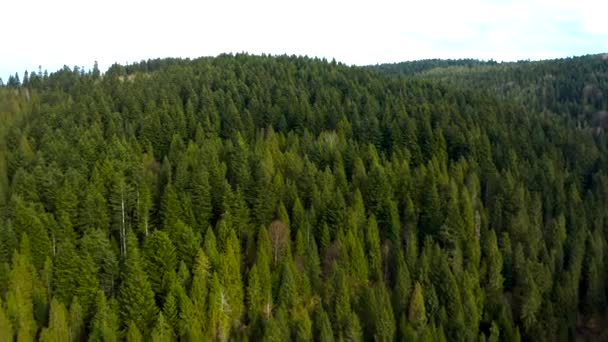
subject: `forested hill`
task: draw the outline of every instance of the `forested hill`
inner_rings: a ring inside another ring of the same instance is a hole
[[[597,54],[578,57],[539,61],[525,61],[506,63],[487,62],[469,59],[457,60],[428,60],[371,66],[370,68],[392,75],[411,76],[431,80],[435,80],[461,87],[471,88],[477,91],[489,91],[498,97],[517,101],[532,112],[544,112],[560,114],[572,126],[595,128],[599,126],[608,129],[608,54]]]
[[[307,58],[227,55],[214,58],[155,60],[127,66],[114,65],[105,73],[66,68],[47,75],[33,72],[0,88],[0,341],[143,341],[288,341],[510,341],[606,340],[608,195],[608,150],[604,131],[574,128],[559,117],[524,105],[519,99],[464,87],[437,80],[391,77],[372,70]],[[552,73],[558,79],[571,71],[557,69]],[[580,99],[580,88],[573,88],[573,95]]]

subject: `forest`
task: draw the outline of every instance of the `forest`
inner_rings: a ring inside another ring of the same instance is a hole
[[[433,60],[361,67],[309,57],[229,54],[193,59],[155,59],[127,65],[114,64],[106,71],[76,67],[16,74],[0,86],[0,341],[493,341],[607,341],[608,239],[608,59],[598,55],[534,62],[499,63],[471,60],[449,61]]]

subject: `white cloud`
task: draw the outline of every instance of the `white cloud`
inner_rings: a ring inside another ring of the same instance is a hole
[[[51,71],[65,64],[91,66],[96,59],[104,69],[114,62],[131,62],[143,59],[169,56],[186,57],[245,51],[253,53],[296,54],[334,58],[349,64],[369,64],[426,58],[474,58],[506,60],[549,58],[608,51],[608,25],[605,20],[608,5],[599,0],[567,1],[543,0],[488,1],[478,0],[448,1],[433,0],[421,1],[336,1],[318,0],[304,1],[282,0],[254,1],[240,0],[218,1],[176,0],[170,2],[114,0],[100,2],[68,0],[45,1],[22,0],[5,2],[2,6],[5,31],[0,59],[0,77],[16,71],[36,70],[39,64]]]

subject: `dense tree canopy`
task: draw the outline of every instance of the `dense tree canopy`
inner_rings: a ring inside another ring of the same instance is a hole
[[[597,56],[552,61],[503,64],[468,61],[428,61],[418,65],[365,68],[308,58],[239,55],[194,59],[164,59],[111,67],[106,73],[66,67],[52,74],[29,73],[21,84],[17,75],[0,88],[0,340],[90,341],[365,340],[482,341],[606,339],[608,209],[608,146],[604,130],[608,61]]]

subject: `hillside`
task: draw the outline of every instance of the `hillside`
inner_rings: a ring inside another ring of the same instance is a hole
[[[534,63],[500,64],[469,62],[444,67],[408,66],[402,78],[369,68],[351,67],[316,59],[281,56],[222,55],[214,58],[151,60],[127,66],[115,65],[105,72],[65,68],[47,76],[31,73],[20,83],[0,87],[0,340],[85,341],[225,341],[229,340],[300,341],[424,340],[429,341],[607,340],[603,322],[607,303],[608,147],[604,130],[588,120],[591,113],[607,110],[604,96],[582,97],[580,92],[593,75],[593,91],[606,92],[606,62],[592,57]],[[537,97],[549,88],[553,97]],[[512,82],[511,90],[500,91],[505,83]]]
[[[598,54],[579,57],[540,61],[522,61],[514,63],[497,63],[492,61],[486,62],[474,60],[428,60],[378,65],[371,68],[393,75],[408,76],[437,81],[480,91],[488,91],[498,97],[517,101],[531,111],[558,114],[567,119],[567,123],[581,127],[608,129],[608,96],[606,92],[608,88],[608,54]]]

